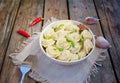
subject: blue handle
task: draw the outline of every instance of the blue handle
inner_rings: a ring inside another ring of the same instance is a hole
[[[22,79],[21,77],[20,83],[24,83],[23,82],[25,75],[26,74],[22,74]]]

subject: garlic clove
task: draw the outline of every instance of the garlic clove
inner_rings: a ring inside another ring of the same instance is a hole
[[[100,36],[96,38],[96,46],[100,48],[110,48],[112,46],[110,44],[104,37]]]
[[[85,20],[86,23],[90,25],[95,24],[100,20],[100,19],[93,17],[86,17]]]

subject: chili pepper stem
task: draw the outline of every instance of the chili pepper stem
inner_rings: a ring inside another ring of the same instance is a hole
[[[40,18],[43,20],[45,20],[45,18]]]

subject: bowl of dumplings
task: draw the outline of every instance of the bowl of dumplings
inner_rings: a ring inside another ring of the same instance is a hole
[[[72,20],[58,20],[60,21],[56,21],[49,24],[49,25],[45,27],[40,36],[40,46],[45,56],[46,56],[50,59],[58,63],[65,64],[70,65],[68,64],[73,64],[78,63],[84,60],[90,56],[93,51],[95,47],[95,38],[93,33],[90,29],[89,27],[88,27],[84,24],[80,22]]]

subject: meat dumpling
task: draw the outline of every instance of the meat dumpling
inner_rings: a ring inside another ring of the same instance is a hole
[[[79,28],[74,24],[73,23],[72,21],[65,21],[64,26],[65,24],[65,26],[64,30],[67,31],[71,31],[75,29],[78,33],[79,32]]]
[[[54,44],[56,42],[52,39],[43,39],[42,42],[42,46],[46,47]]]
[[[92,40],[92,36],[90,32],[87,30],[85,30],[81,32],[81,37],[83,35],[85,39],[88,39]]]
[[[70,48],[71,45],[69,45],[71,44],[66,41],[66,38],[59,38],[56,43],[56,46],[59,47],[66,49]]]
[[[87,54],[92,50],[93,46],[93,44],[91,40],[90,39],[86,39],[84,42],[84,47],[83,48]]]
[[[82,49],[78,54],[79,58],[80,59],[86,56],[87,55],[85,51],[85,50]]]
[[[71,61],[78,60],[79,58],[80,57],[76,54],[72,54],[71,57]]]
[[[49,55],[50,57],[57,58],[59,55],[60,57],[61,52],[58,50],[56,50],[54,46],[48,46],[46,49],[46,51]]]
[[[56,32],[55,31],[54,38],[56,40],[58,40],[60,38],[64,38],[68,33],[68,31],[60,30]]]
[[[72,53],[71,54],[69,50],[64,50],[58,58],[59,60],[66,61],[70,61]]]
[[[82,45],[78,43],[75,43],[75,47],[71,47],[70,50],[71,53],[78,53],[82,47]]]
[[[74,34],[69,34],[68,33],[67,38],[73,41],[78,42],[80,40],[80,36],[79,33],[72,33]]]

